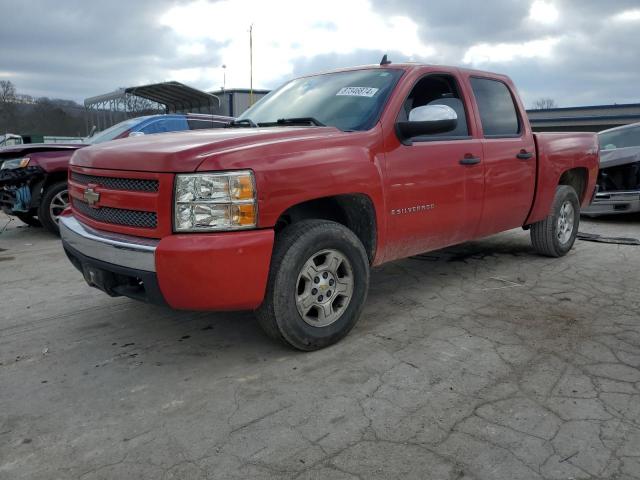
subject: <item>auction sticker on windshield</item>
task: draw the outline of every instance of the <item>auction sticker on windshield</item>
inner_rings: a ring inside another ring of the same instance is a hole
[[[372,97],[376,94],[379,89],[371,87],[344,87],[337,92],[336,96],[353,96],[368,97]]]

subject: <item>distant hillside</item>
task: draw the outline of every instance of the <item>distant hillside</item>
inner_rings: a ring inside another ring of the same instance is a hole
[[[38,99],[36,104],[16,104],[0,103],[0,133],[33,134],[61,136],[83,136],[87,134],[84,113],[84,108],[72,102],[44,99]]]
[[[7,81],[0,81],[0,134],[11,133],[24,135],[31,134],[58,136],[83,136],[87,134],[86,128],[84,107],[70,100],[50,99],[45,97],[34,99],[30,97],[17,94],[13,85]]]

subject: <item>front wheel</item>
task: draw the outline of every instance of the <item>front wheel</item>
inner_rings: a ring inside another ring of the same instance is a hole
[[[38,218],[44,227],[52,233],[59,235],[58,220],[63,211],[69,204],[69,199],[67,183],[64,181],[53,184],[46,188],[42,196],[40,205],[38,211]]]
[[[539,253],[546,256],[555,257],[564,256],[573,247],[578,231],[580,215],[580,206],[577,194],[571,186],[561,185],[557,187],[550,214],[543,220],[531,225],[531,238],[534,249]]]
[[[275,244],[265,300],[256,312],[260,325],[271,337],[282,340],[297,349],[308,351],[319,349],[335,343],[348,334],[359,318],[366,299],[369,281],[369,262],[363,245],[354,233],[342,225],[335,222],[322,220],[305,220],[288,227],[279,234]]]

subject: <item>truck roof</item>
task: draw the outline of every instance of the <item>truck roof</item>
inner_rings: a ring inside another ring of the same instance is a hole
[[[427,68],[437,71],[448,72],[456,72],[479,76],[496,78],[504,80],[509,80],[509,76],[492,72],[446,65],[418,63],[416,62],[406,62],[402,63],[392,63],[383,65],[377,64],[372,64],[341,68],[323,71],[301,76],[298,78],[302,78],[332,73],[370,69],[399,69],[407,71],[407,72]]]

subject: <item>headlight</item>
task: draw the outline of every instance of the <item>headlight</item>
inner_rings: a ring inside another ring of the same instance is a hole
[[[218,173],[180,174],[176,175],[174,197],[174,232],[198,231],[231,230],[254,228],[257,223],[257,206],[254,173],[250,171],[236,171],[238,172]]]
[[[28,156],[23,158],[13,159],[4,161],[0,167],[0,170],[8,170],[13,169],[22,168],[26,167],[29,163],[30,159]]]

